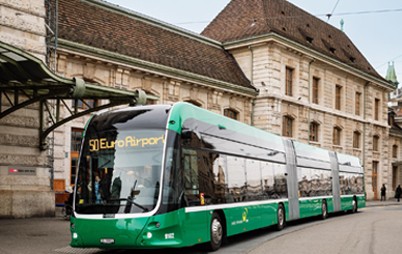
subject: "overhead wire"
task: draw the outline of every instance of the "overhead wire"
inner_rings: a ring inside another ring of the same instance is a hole
[[[397,8],[396,9],[392,9],[372,10],[362,11],[348,12],[344,12],[328,14],[314,14],[312,15],[318,17],[323,16],[328,17],[328,15],[333,16],[344,16],[355,15],[374,14],[388,13],[397,12],[402,12],[402,8]],[[173,23],[176,25],[195,24],[199,24],[208,23],[211,21],[183,21],[185,22],[181,22]],[[280,19],[287,18],[301,18],[305,16],[287,16],[285,17],[281,16]],[[272,18],[267,18],[270,19],[275,19],[280,17],[270,17]]]
[[[337,0],[337,1],[334,7],[331,12],[331,13],[326,15],[327,17],[327,23],[329,21],[333,14],[340,0]]]

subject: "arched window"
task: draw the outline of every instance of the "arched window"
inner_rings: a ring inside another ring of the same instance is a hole
[[[294,118],[291,117],[291,116],[285,115],[287,116],[283,116],[282,129],[282,135],[286,137],[293,137],[293,126]]]
[[[353,148],[361,148],[361,133],[358,131],[354,131],[353,134]]]
[[[309,128],[309,140],[314,142],[318,142],[319,140],[319,129],[320,125],[316,122],[311,122]]]
[[[340,146],[341,144],[341,139],[342,129],[340,127],[336,126],[333,129],[333,145],[335,145]]]
[[[238,116],[239,114],[236,110],[229,108],[225,109],[224,110],[224,114],[225,116],[233,119],[238,120]]]

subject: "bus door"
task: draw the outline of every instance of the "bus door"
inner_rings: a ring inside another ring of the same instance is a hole
[[[288,191],[289,209],[288,207],[289,213],[289,220],[299,219],[300,217],[299,203],[298,196],[298,183],[296,159],[295,152],[293,144],[291,140],[284,140],[284,143],[287,161],[286,167],[287,173],[287,185]]]
[[[341,210],[340,199],[340,194],[339,169],[338,160],[335,152],[331,152],[329,153],[330,157],[330,160],[332,172],[332,180],[333,196],[334,212],[340,211]]]

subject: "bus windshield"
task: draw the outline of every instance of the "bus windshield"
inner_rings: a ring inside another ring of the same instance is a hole
[[[156,206],[159,194],[161,174],[162,170],[163,148],[165,141],[165,132],[163,129],[119,128],[121,124],[113,124],[113,128],[99,130],[90,124],[87,129],[80,158],[79,172],[76,185],[75,208],[76,213],[89,214],[143,213],[152,210]]]

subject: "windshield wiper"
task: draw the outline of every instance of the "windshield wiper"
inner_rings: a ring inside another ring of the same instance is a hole
[[[128,213],[131,211],[131,206],[132,204],[139,208],[143,210],[143,212],[148,212],[149,210],[149,209],[139,204],[134,201],[134,198],[128,197],[127,199],[123,199],[121,200],[127,201],[126,208],[125,206],[125,211],[123,212]]]
[[[147,212],[148,210],[148,209],[139,204],[134,201],[136,196],[140,193],[140,190],[136,190],[135,187],[136,189],[137,180],[135,180],[133,186],[131,190],[130,196],[127,197],[127,199],[122,199],[127,201],[125,208],[124,213],[130,213],[131,209],[131,207],[133,204],[137,207],[143,210],[143,212]]]

